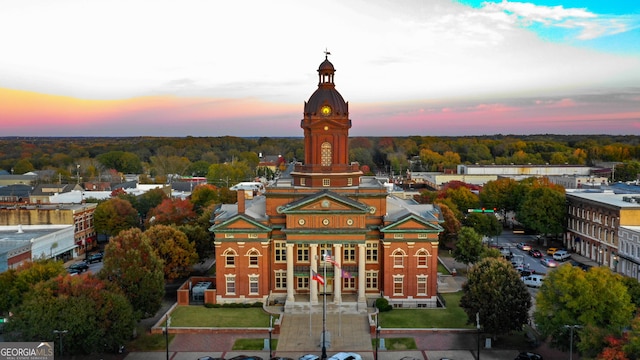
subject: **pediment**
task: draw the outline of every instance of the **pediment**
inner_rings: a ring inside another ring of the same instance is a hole
[[[352,199],[327,190],[325,190],[306,197],[278,208],[279,213],[287,214],[336,213],[340,213],[363,214],[369,212],[369,207],[365,204],[359,202]]]
[[[427,220],[423,218],[412,214],[406,216],[399,220],[387,225],[380,229],[381,232],[441,232],[444,230],[440,224],[433,222],[425,221]]]
[[[228,219],[223,222],[214,225],[209,228],[209,231],[214,232],[250,232],[254,233],[259,232],[268,232],[272,230],[263,224],[254,220],[250,217],[243,214],[239,214]]]

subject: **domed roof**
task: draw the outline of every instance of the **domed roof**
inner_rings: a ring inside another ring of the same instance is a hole
[[[348,114],[348,104],[344,100],[341,94],[334,88],[319,87],[311,96],[305,105],[304,114],[314,114],[320,112],[320,108],[324,105],[329,105],[333,109],[333,113],[337,115],[344,115]]]
[[[344,100],[340,93],[335,89],[335,85],[333,81],[335,70],[334,66],[328,59],[329,52],[325,52],[325,60],[319,65],[318,72],[319,79],[318,88],[311,96],[305,104],[304,114],[318,114],[322,106],[327,105],[331,106],[334,115],[348,115],[348,105]]]

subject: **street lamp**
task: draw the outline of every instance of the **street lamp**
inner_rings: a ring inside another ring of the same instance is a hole
[[[273,319],[273,315],[270,315],[270,319],[269,334],[269,359],[273,358],[272,357],[272,348],[271,341],[272,343]]]
[[[63,335],[68,333],[68,330],[53,330],[53,333],[58,335],[59,339],[60,349],[60,355],[62,358],[63,352],[63,340],[62,342]]]
[[[380,347],[380,332],[381,328],[382,327],[378,326],[376,328],[376,342],[375,355],[375,359],[373,360],[378,360],[378,351]]]
[[[564,325],[565,328],[569,328],[570,330],[570,355],[569,359],[572,360],[573,341],[573,332],[575,328],[580,328],[583,326],[577,325]]]
[[[480,321],[479,312],[476,313],[477,331],[477,360],[480,360]]]
[[[171,316],[170,318],[168,314],[166,316],[165,328],[165,332],[166,350],[166,360],[169,360],[169,337],[168,332],[171,321]]]

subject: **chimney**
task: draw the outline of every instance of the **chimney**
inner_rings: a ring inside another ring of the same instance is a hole
[[[243,189],[238,189],[237,192],[237,196],[238,212],[239,214],[243,214],[245,211],[245,190]]]

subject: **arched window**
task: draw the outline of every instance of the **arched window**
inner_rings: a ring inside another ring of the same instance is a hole
[[[332,147],[331,143],[327,142],[323,142],[321,146],[321,166],[331,166],[332,162]]]
[[[405,254],[401,249],[397,249],[392,253],[394,268],[403,267],[404,267],[404,260]]]
[[[259,264],[258,259],[260,255],[259,251],[255,249],[252,249],[248,251],[246,255],[247,256],[249,257],[249,267],[258,267]]]
[[[417,267],[424,268],[428,267],[428,260],[429,252],[425,249],[421,249],[416,252],[417,266]]]
[[[226,249],[222,256],[225,258],[225,266],[228,267],[235,267],[235,258],[238,254],[232,249]]]

